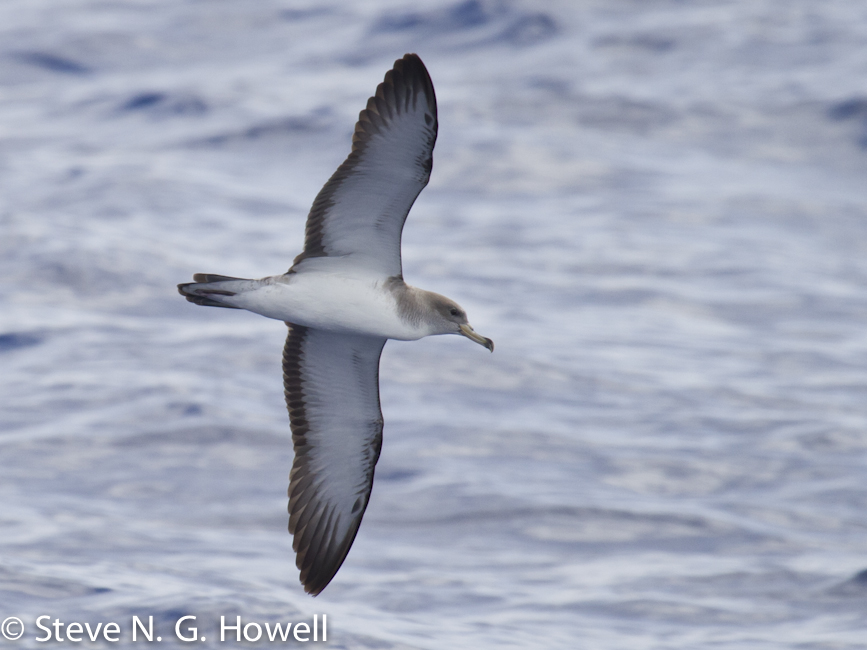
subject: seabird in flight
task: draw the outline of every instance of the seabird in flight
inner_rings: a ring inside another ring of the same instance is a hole
[[[283,379],[295,453],[288,492],[289,525],[301,581],[306,591],[317,596],[332,579],[349,551],[370,498],[375,466],[381,450],[383,422],[379,398],[378,375],[380,355],[387,339],[416,340],[430,335],[459,334],[493,351],[493,341],[474,332],[462,307],[444,296],[407,285],[403,280],[400,248],[402,228],[413,202],[428,182],[438,125],[434,87],[420,57],[409,53],[395,63],[360,114],[352,140],[352,151],[316,196],[307,219],[304,250],[285,274],[250,280],[211,274],[194,274],[195,282],[178,285],[180,293],[197,305],[243,309],[285,322],[289,330],[283,353]]]

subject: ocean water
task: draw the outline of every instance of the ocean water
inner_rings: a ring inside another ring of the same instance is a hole
[[[867,5],[849,0],[627,1],[306,2],[6,0],[0,8],[0,618],[20,617],[26,633],[0,647],[45,648],[34,620],[120,624],[121,640],[98,647],[131,648],[131,616],[152,617],[164,647],[276,647],[278,643],[218,641],[220,617],[270,625],[328,616],[328,647],[397,649],[484,648],[674,649],[865,648],[867,638]],[[393,61],[411,50],[423,56],[438,92],[440,129],[432,180],[415,205],[403,234],[406,281],[451,296],[466,308],[476,329],[497,342],[494,355],[456,336],[387,344],[380,369],[385,438],[370,505],[348,559],[324,594],[311,599],[298,584],[285,510],[291,441],[280,381],[283,324],[242,312],[199,308],[182,300],[174,286],[201,271],[253,278],[283,272],[300,249],[309,202],[347,153],[354,119]],[[174,623],[189,614],[206,640],[192,645],[175,638]]]

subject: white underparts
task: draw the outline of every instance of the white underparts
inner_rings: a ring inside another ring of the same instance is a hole
[[[266,278],[252,283],[248,288],[222,301],[267,317],[308,327],[329,331],[371,335],[400,340],[415,340],[434,333],[423,323],[412,323],[401,317],[396,294],[386,286],[387,282],[380,277],[369,277],[317,271],[312,273],[294,273]]]

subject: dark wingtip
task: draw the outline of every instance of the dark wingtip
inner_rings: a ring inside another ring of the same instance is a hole
[[[418,90],[421,90],[428,99],[428,107],[432,114],[433,118],[436,122],[437,114],[436,95],[431,77],[422,59],[415,53],[406,53],[402,59],[396,60],[393,69],[402,73],[407,80]]]

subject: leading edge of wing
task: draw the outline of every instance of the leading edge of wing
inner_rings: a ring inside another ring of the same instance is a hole
[[[351,152],[320,191],[313,203],[306,224],[304,251],[294,259],[293,269],[310,258],[355,256],[366,258],[363,262],[378,268],[388,276],[401,274],[400,253],[400,237],[405,219],[416,198],[429,180],[438,127],[435,91],[426,67],[416,54],[406,54],[402,59],[398,59],[359,115],[353,135]]]
[[[375,467],[381,448],[383,423],[379,401],[378,378],[379,359],[386,339],[332,333],[287,323],[289,330],[283,354],[284,389],[290,418],[295,456],[290,476],[289,497],[289,526],[301,581],[308,594],[317,595],[328,585],[344,561],[354,540],[370,497]]]

